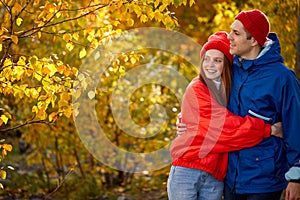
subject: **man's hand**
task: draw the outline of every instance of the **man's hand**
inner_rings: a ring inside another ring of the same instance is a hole
[[[274,124],[271,126],[271,135],[274,136],[281,138],[283,138],[282,122],[278,122]]]
[[[299,200],[300,198],[300,183],[298,183],[290,182],[287,187],[286,190],[285,200]]]
[[[177,136],[179,136],[183,135],[186,131],[187,130],[186,128],[186,124],[182,123],[181,122],[182,116],[180,112],[178,115],[178,117],[176,123]]]

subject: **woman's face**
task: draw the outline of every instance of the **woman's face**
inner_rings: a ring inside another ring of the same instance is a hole
[[[220,51],[215,49],[211,49],[207,51],[205,53],[202,65],[203,71],[208,79],[215,80],[220,80],[223,69],[224,63],[224,54]]]

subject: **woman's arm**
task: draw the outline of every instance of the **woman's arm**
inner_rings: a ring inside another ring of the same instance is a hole
[[[217,153],[222,152],[226,152],[238,150],[245,148],[254,146],[261,142],[265,138],[270,137],[271,125],[267,124],[261,119],[248,116],[242,117],[235,115],[225,108],[217,103],[210,93],[208,89],[204,84],[199,84],[200,80],[192,84],[187,89],[183,101],[182,112],[181,110],[182,118],[182,123],[187,124],[187,134],[190,132],[194,133],[193,144],[197,144],[201,145],[201,152],[213,152]]]

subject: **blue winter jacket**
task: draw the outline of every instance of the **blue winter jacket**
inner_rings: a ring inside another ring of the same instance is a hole
[[[286,188],[287,182],[284,175],[292,165],[300,162],[300,86],[299,82],[292,71],[283,64],[283,59],[280,53],[280,46],[276,33],[270,33],[268,37],[274,42],[271,45],[267,46],[255,60],[243,60],[236,56],[234,57],[233,66],[233,85],[228,108],[234,113],[241,116],[249,115],[264,119],[266,123],[274,124],[276,122],[282,121],[283,125],[284,139],[273,137],[265,139],[257,146],[229,153],[229,160],[228,169],[225,182],[232,190],[239,194],[248,193],[262,193],[278,191]]]

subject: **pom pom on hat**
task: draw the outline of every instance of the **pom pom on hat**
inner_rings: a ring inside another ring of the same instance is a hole
[[[250,33],[261,46],[263,46],[267,39],[267,37],[270,31],[270,25],[269,21],[267,17],[264,13],[260,11],[255,9],[256,10],[243,11],[238,14],[235,19],[239,20],[244,26],[246,30]]]
[[[228,34],[224,31],[220,31],[213,34],[210,36],[209,36],[208,40],[203,46],[200,53],[200,57],[202,57],[206,51],[210,50],[211,49],[216,49],[220,51],[227,57],[231,64],[234,56],[230,54],[230,42],[228,38]]]

